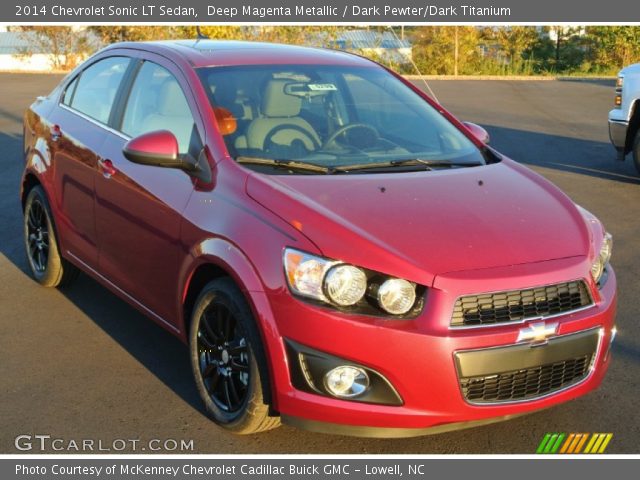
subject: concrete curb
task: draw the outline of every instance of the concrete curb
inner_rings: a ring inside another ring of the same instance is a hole
[[[451,75],[403,75],[403,77],[409,80],[419,80],[423,79],[428,80],[480,80],[503,81],[584,81],[615,80],[616,76],[555,76],[551,75],[529,76],[521,76],[507,75],[503,76],[497,75],[461,75],[457,76]]]
[[[436,80],[457,80],[461,81],[476,80],[505,81],[588,81],[609,80],[613,81],[618,77],[614,76],[555,76],[551,75],[529,76],[517,76],[511,75],[507,76],[493,75],[461,75],[457,76],[451,75],[425,75],[423,76],[410,74],[412,75],[401,75],[408,80],[419,80],[423,79],[431,81]],[[68,73],[68,71],[60,70],[48,70],[44,71],[24,70],[6,70],[0,69],[0,74],[55,74],[59,75]]]

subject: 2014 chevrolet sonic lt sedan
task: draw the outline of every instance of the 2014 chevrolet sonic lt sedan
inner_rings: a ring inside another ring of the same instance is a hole
[[[615,331],[616,279],[609,262],[613,242],[599,220],[537,174],[493,150],[482,127],[462,123],[409,82],[376,63],[348,53],[280,45],[202,40],[115,44],[97,53],[65,78],[47,97],[39,97],[24,115],[25,168],[22,183],[25,245],[31,270],[38,283],[50,287],[66,284],[82,270],[188,344],[195,383],[208,415],[220,426],[238,433],[260,432],[284,423],[318,431],[365,436],[410,436],[493,422],[574,399],[598,387],[607,369]]]

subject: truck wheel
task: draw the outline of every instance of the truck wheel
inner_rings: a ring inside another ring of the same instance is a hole
[[[636,169],[640,174],[640,129],[637,130],[635,137],[633,147],[633,158]]]
[[[265,402],[263,388],[268,388],[268,373],[260,336],[251,311],[242,293],[230,278],[220,278],[210,282],[204,287],[197,300],[192,314],[190,336],[190,354],[195,383],[208,415],[216,424],[237,434],[250,434],[265,431],[279,426],[281,418],[270,416],[269,407]]]
[[[50,207],[43,189],[39,186],[35,186],[29,193],[26,200],[24,210],[24,240],[29,266],[36,281],[46,287],[66,286],[78,276],[78,269],[61,257]]]

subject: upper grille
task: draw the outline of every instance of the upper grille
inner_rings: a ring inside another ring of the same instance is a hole
[[[455,304],[451,322],[451,326],[475,326],[505,323],[570,312],[593,304],[585,282],[580,280],[564,283],[522,290],[518,290],[460,297]]]
[[[505,402],[523,400],[534,398],[553,392],[577,383],[586,377],[594,354],[587,354],[582,356],[566,360],[530,368],[496,374],[488,376],[465,378],[460,378],[460,385],[465,399],[472,403],[482,403]]]

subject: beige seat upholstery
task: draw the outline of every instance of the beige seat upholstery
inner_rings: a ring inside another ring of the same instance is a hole
[[[302,142],[305,148],[310,151],[315,150],[321,142],[318,135],[310,124],[299,115],[301,110],[302,100],[299,96],[288,95],[284,93],[284,88],[292,80],[282,79],[276,79],[268,82],[263,93],[261,112],[262,116],[253,120],[247,127],[246,135],[239,137],[236,141],[236,147],[264,150],[267,137],[270,133],[276,131],[270,140],[279,145],[290,146],[296,141]]]
[[[177,137],[180,153],[187,153],[194,125],[194,121],[186,99],[182,90],[177,82],[174,78],[167,78],[161,86],[157,101],[157,107],[154,112],[148,115],[144,120],[142,127],[144,132],[148,132],[165,129],[170,131]]]

